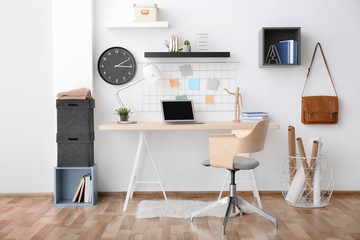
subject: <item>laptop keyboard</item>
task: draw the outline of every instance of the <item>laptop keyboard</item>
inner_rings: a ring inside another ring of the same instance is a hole
[[[167,122],[170,124],[203,124],[203,122],[195,121],[185,121],[181,122],[183,121],[179,121],[177,122]]]

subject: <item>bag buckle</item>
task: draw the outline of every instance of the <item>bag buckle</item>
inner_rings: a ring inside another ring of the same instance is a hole
[[[306,114],[308,115],[308,119],[312,119],[312,114],[314,113],[310,111]]]

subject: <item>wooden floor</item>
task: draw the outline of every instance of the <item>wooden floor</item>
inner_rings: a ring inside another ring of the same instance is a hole
[[[334,194],[327,207],[316,209],[295,208],[286,204],[280,193],[267,193],[261,194],[263,205],[265,210],[279,219],[279,227],[276,231],[272,223],[255,214],[239,216],[230,219],[227,228],[225,237],[221,235],[222,218],[215,217],[197,218],[191,223],[189,219],[162,218],[150,219],[136,219],[136,206],[139,201],[146,199],[162,198],[159,194],[135,194],[129,205],[128,211],[123,213],[124,194],[103,194],[99,196],[99,202],[93,207],[54,207],[52,198],[47,197],[41,198],[0,198],[0,240],[21,239],[64,239],[68,240],[79,239],[87,240],[96,239],[134,239],[141,240],[162,239],[166,240],[179,239],[189,240],[196,239],[281,239],[286,240],[299,239],[360,240],[360,194]],[[183,193],[170,193],[169,198],[174,199],[197,199],[207,201],[216,200],[216,193],[197,194]],[[247,194],[242,196],[249,201],[253,201],[251,195]]]

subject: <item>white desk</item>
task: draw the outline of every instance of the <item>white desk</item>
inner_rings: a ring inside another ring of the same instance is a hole
[[[139,131],[140,135],[139,141],[136,154],[131,176],[130,179],[127,192],[126,199],[124,204],[123,211],[126,211],[128,203],[130,198],[132,198],[134,186],[135,183],[158,183],[160,186],[164,196],[165,200],[167,200],[167,197],[161,182],[154,159],[153,159],[151,151],[145,135],[144,131],[148,131],[181,130],[231,130],[236,129],[249,130],[253,128],[256,123],[254,122],[207,122],[203,124],[167,124],[160,122],[141,122],[134,124],[125,124],[111,123],[103,124],[99,126],[99,130],[109,130],[132,131]],[[147,149],[155,171],[158,181],[136,181],[136,172],[139,165],[140,154],[144,142]],[[279,129],[279,124],[271,123],[269,125],[269,129]]]

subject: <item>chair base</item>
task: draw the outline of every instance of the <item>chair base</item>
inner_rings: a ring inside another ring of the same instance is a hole
[[[231,211],[231,209],[237,207],[240,212],[241,217],[243,213],[243,212],[242,208],[247,209],[254,212],[272,222],[277,229],[278,225],[278,220],[274,217],[266,212],[255,206],[251,204],[242,198],[237,196],[233,197],[229,196],[226,197],[221,199],[201,209],[196,211],[191,214],[191,221],[193,221],[193,218],[201,214],[221,205],[228,204],[228,205],[224,220],[222,227],[222,234],[225,235],[225,231]]]

